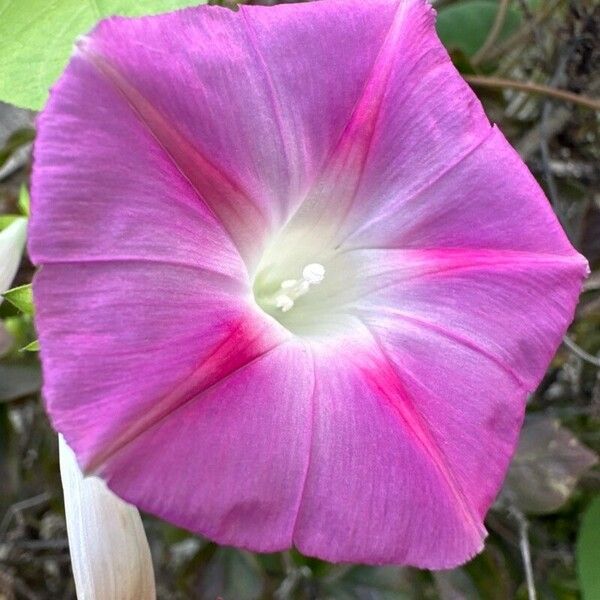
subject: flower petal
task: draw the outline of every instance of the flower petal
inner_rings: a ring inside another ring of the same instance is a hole
[[[136,508],[125,503],[106,488],[105,483],[96,477],[84,477],[78,467],[75,455],[59,435],[60,465],[64,496],[67,527],[72,568],[78,599],[126,600],[152,600],[156,597],[153,567],[149,548],[141,519]]]
[[[115,263],[47,264],[36,276],[33,289],[37,307],[36,324],[39,333],[44,374],[44,397],[55,428],[63,434],[87,471],[93,471],[115,450],[187,401],[198,389],[210,385],[279,343],[282,328],[275,328],[226,286],[232,280],[216,275],[212,278],[192,267],[135,262]]]
[[[18,218],[5,229],[0,232],[0,294],[9,289],[19,267],[27,233],[27,220],[24,218]],[[4,300],[0,295],[0,303]]]
[[[367,250],[347,252],[336,266],[340,272],[354,272],[360,284],[357,297],[348,299],[343,311],[363,322],[372,343],[357,342],[352,354],[339,351],[316,361],[315,425],[310,467],[295,540],[301,550],[331,560],[402,562],[430,568],[446,568],[463,562],[481,548],[484,517],[498,492],[517,441],[527,393],[536,387],[572,318],[587,264],[573,249],[568,256],[521,251],[442,249],[438,250]],[[340,532],[347,526],[354,534],[344,539]],[[346,473],[342,482],[331,473]],[[375,538],[382,529],[387,535]]]
[[[332,2],[268,8],[242,7],[236,12],[218,7],[199,7],[157,17],[134,19],[113,18],[103,21],[80,45],[80,54],[73,61],[85,60],[105,76],[106,84],[118,89],[159,143],[169,154],[205,202],[218,217],[249,263],[256,246],[265,240],[265,233],[283,222],[301,200],[342,133],[389,28],[397,2],[391,0]]]
[[[455,237],[457,248],[410,250],[357,250],[343,252],[331,266],[334,273],[354,274],[354,286],[349,286],[341,312],[353,316],[365,327],[366,337],[334,351],[317,350],[314,425],[310,465],[294,539],[301,551],[333,561],[396,562],[431,568],[446,568],[463,562],[482,548],[484,516],[499,490],[515,446],[525,406],[525,397],[538,383],[572,319],[587,264],[570,246],[547,207],[535,197],[529,208],[541,223],[549,224],[545,238],[533,230],[528,240],[517,233],[507,243],[489,227],[480,236],[492,249],[469,248],[470,232],[465,230],[465,249],[460,248],[461,237]],[[445,233],[442,222],[432,235]]]
[[[400,17],[404,23],[387,59],[389,73],[385,88],[379,92],[379,106],[356,189],[346,215],[343,232],[349,236],[359,227],[376,216],[379,224],[394,215],[394,227],[401,219],[411,220],[410,211],[403,212],[402,202],[433,182],[450,167],[472,152],[490,134],[491,126],[478,99],[454,67],[435,30],[435,12],[425,0],[403,0]],[[377,236],[368,239],[380,241],[379,229],[369,229],[370,233],[377,232]],[[360,240],[367,239],[367,232]]]
[[[124,100],[86,60],[76,54],[55,89],[45,110],[39,118],[35,150],[35,165],[32,178],[32,213],[29,241],[30,254],[34,263],[125,262],[184,265],[245,280],[245,268],[229,238],[163,149],[156,142]]]
[[[99,471],[116,493],[140,507],[218,542],[259,551],[274,551],[289,548],[309,455],[311,402],[313,382],[312,360],[301,342],[289,341],[239,368],[213,385],[201,390],[183,405],[114,453]]]
[[[457,72],[435,32],[435,18],[433,8],[423,0],[400,0],[396,5],[392,21],[375,63],[342,137],[307,199],[287,228],[301,236],[314,229],[317,222],[324,231],[320,234],[336,247],[369,217],[383,213],[388,220],[393,211],[392,227],[402,215],[397,214],[400,200],[409,197],[438,177],[440,172],[476,147],[490,133],[490,125],[477,98]]]
[[[362,296],[349,302],[352,312],[371,319],[381,316],[392,330],[408,325],[421,327],[425,336],[432,331],[446,337],[450,344],[459,343],[466,344],[493,360],[516,377],[527,390],[531,391],[537,386],[572,319],[583,279],[587,271],[587,262],[573,250],[570,256],[511,250],[441,249],[434,250],[364,250],[347,253],[355,265],[363,265],[357,275],[361,280]]]
[[[430,568],[446,568],[463,562],[481,549],[485,533],[480,512],[461,485],[462,460],[456,462],[454,452],[447,456],[444,444],[465,448],[468,444],[461,440],[439,439],[421,411],[418,400],[408,394],[403,383],[367,332],[364,339],[348,344],[344,350],[316,351],[313,433],[310,464],[293,540],[301,552],[331,561],[406,564]],[[492,459],[475,448],[478,461],[490,461],[492,485],[496,485],[496,464],[505,465],[518,425],[519,416],[512,411],[507,416],[497,415],[503,423],[494,425],[485,449],[495,449],[499,454]],[[499,407],[483,402],[483,412],[489,418]],[[490,485],[481,472],[476,481],[489,492]],[[470,419],[481,424],[476,406]],[[507,443],[502,425],[507,427],[510,435]],[[452,419],[456,411],[444,409]],[[486,429],[478,428],[477,435]]]
[[[572,248],[541,189],[518,155],[495,126],[474,149],[448,165],[440,164],[438,176],[425,181],[424,186],[409,195],[400,188],[391,191],[390,201],[381,202],[365,222],[344,241],[345,248],[461,248],[514,250],[566,255],[575,255]],[[453,145],[453,138],[449,137],[446,144]]]

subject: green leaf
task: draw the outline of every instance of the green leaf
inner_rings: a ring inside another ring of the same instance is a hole
[[[112,15],[137,16],[169,11],[206,2],[195,0],[55,0],[51,2],[47,0],[0,0],[0,100],[39,111],[45,102],[49,88],[63,70],[71,53],[74,40],[80,35],[88,32],[99,19]]]
[[[24,216],[29,217],[30,215],[30,198],[29,193],[25,184],[23,184],[20,189],[19,197],[18,202],[18,206]]]
[[[498,2],[491,0],[464,0],[439,10],[437,22],[437,30],[441,40],[449,51],[460,50],[469,58],[482,47],[493,25],[498,8]],[[520,12],[511,6],[508,11],[504,24],[497,41],[505,39],[517,30],[522,20]]]
[[[598,600],[600,597],[600,571],[598,563],[598,552],[600,548],[600,496],[596,496],[592,501],[584,515],[579,531],[576,552],[578,576],[581,588],[582,594],[584,600]]]
[[[20,348],[29,343],[33,335],[31,317],[30,317],[21,313],[17,316],[8,316],[3,318],[3,323],[7,333],[12,339],[11,348]],[[17,309],[7,302],[3,302],[0,306],[0,312],[6,312],[6,307],[11,307],[15,312]]]
[[[31,284],[20,286],[7,291],[3,295],[4,298],[24,313],[28,315],[33,315],[34,311],[33,297]]]
[[[40,345],[39,340],[35,340],[27,345],[20,350],[23,352],[38,352],[40,349]]]

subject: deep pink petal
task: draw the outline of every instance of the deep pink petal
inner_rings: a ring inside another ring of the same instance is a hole
[[[300,202],[342,133],[386,35],[397,3],[392,0],[377,0],[367,4],[357,1],[334,1],[290,7],[240,9],[236,12],[217,7],[199,7],[162,16],[137,19],[112,18],[104,21],[80,45],[82,55],[105,76],[108,84],[119,90],[157,140],[166,149],[205,202],[223,223],[249,264],[265,233],[283,222]]]
[[[575,255],[573,250],[541,189],[518,155],[495,126],[480,144],[459,159],[440,164],[436,176],[432,173],[422,184],[420,188],[407,194],[402,187],[394,189],[387,202],[382,202],[354,231],[344,242],[344,248],[362,247],[389,248],[462,248],[519,250],[552,254]],[[452,146],[454,137],[447,138],[448,147]]]
[[[332,240],[336,246],[368,219],[385,212],[385,218],[396,224],[400,200],[409,197],[436,178],[451,164],[472,150],[489,134],[491,127],[476,96],[459,76],[435,33],[435,11],[423,0],[404,0],[397,3],[393,18],[375,63],[342,137],[307,199],[288,228],[300,236],[318,223],[327,241]]]
[[[339,344],[334,352],[317,351],[313,436],[311,459],[294,541],[302,551],[333,561],[398,562],[439,569],[463,562],[482,548],[484,516],[498,493],[517,440],[528,393],[536,387],[573,316],[581,282],[588,268],[585,260],[571,249],[568,255],[516,250],[439,249],[435,250],[364,250],[343,253],[333,264],[337,272],[356,276],[355,297],[348,293],[342,313],[353,315],[364,325],[371,343]]]
[[[405,212],[401,216],[402,202],[433,182],[445,171],[475,149],[489,135],[491,126],[478,99],[456,70],[435,31],[435,12],[425,0],[404,0],[398,15],[403,24],[399,31],[397,40],[390,49],[385,61],[389,72],[385,86],[376,98],[379,103],[374,120],[372,134],[367,143],[361,174],[346,216],[343,233],[351,235],[355,229],[376,215],[383,221],[393,216],[395,226],[399,219],[411,217]]]
[[[388,362],[390,381],[396,381],[397,392],[419,417],[432,444],[439,449],[440,456],[473,515],[478,516],[481,522],[498,492],[516,445],[525,407],[525,400],[528,390],[512,372],[468,343],[447,337],[443,331],[427,328],[413,322],[399,322],[392,318],[371,315],[362,317]]]
[[[501,412],[501,402],[475,401],[471,416],[463,415],[463,421],[478,423],[458,439],[438,435],[439,414],[432,424],[427,421],[431,415],[421,410],[420,398],[412,396],[407,382],[400,378],[373,339],[366,332],[364,341],[348,343],[344,350],[316,351],[316,385],[313,397],[313,427],[310,463],[293,540],[300,551],[332,561],[407,564],[433,568],[449,567],[466,560],[481,549],[485,532],[479,507],[468,494],[461,477],[466,463],[486,464],[486,471],[477,476],[478,494],[495,492],[498,470],[504,466],[511,451],[521,411]],[[437,403],[449,420],[459,420],[460,412],[452,407],[448,410]],[[486,444],[473,445],[472,430],[478,435],[490,433]],[[475,457],[458,457],[459,451],[469,448]],[[497,454],[491,460],[486,452],[492,449]]]
[[[142,508],[223,544],[232,544],[258,551],[274,551],[290,548],[309,455],[313,377],[312,359],[301,342],[290,341],[279,346],[234,371],[211,386],[201,389],[177,410],[170,413],[115,452],[101,468],[101,473],[111,488],[124,498]]]
[[[46,264],[36,277],[33,285],[37,309],[36,324],[39,332],[44,373],[44,397],[55,428],[62,433],[77,454],[80,462],[88,471],[96,469],[114,450],[183,404],[200,389],[217,381],[280,343],[282,328],[275,329],[228,288],[229,278],[217,275],[211,277],[190,267],[137,262],[120,264],[97,262],[85,264]],[[145,466],[150,470],[154,467],[149,461]]]
[[[434,568],[450,567],[479,551],[483,537],[483,518],[499,490],[518,437],[527,394],[536,387],[573,316],[578,293],[588,265],[573,250],[569,256],[518,251],[441,249],[437,250],[366,250],[346,253],[337,265],[342,272],[355,272],[361,286],[354,300],[348,298],[344,311],[362,321],[371,339],[372,349],[364,342],[317,361],[313,442],[310,466],[295,539],[301,550],[332,560],[393,561]],[[399,502],[397,515],[389,506],[390,497]],[[354,535],[344,538],[340,531],[349,526]],[[336,472],[346,473],[345,479],[330,476]],[[397,415],[395,424],[386,411]]]
[[[32,216],[29,231],[29,252],[35,263],[106,261],[129,261],[187,265],[220,273],[242,281],[246,278],[244,265],[230,239],[167,154],[156,142],[124,100],[86,60],[76,55],[55,89],[45,110],[39,118],[35,152],[35,166],[32,179]]]
[[[527,390],[532,391],[540,380],[573,317],[582,280],[587,271],[587,262],[573,250],[570,255],[534,253],[529,251],[440,249],[434,250],[362,250],[348,253],[362,283],[358,299],[349,301],[349,310],[372,319],[381,316],[392,329],[408,324],[422,327],[424,336],[436,332],[447,338],[450,344],[463,343],[495,361],[522,382]]]

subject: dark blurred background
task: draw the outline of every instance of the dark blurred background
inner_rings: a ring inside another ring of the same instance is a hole
[[[442,0],[433,3],[439,11],[438,30],[457,67],[474,87],[490,117],[510,139],[546,191],[551,203],[574,245],[587,257],[593,270],[584,287],[576,318],[537,391],[531,396],[521,442],[504,487],[486,522],[490,533],[484,552],[462,568],[436,573],[407,568],[332,565],[292,553],[257,555],[220,547],[149,517],[145,519],[161,599],[239,600],[284,599],[386,600],[425,599],[457,600],[531,598],[600,600],[600,473],[596,465],[600,442],[600,3],[594,0]],[[19,350],[35,339],[30,318],[6,301],[0,307],[0,599],[74,599],[59,473],[56,435],[51,431],[39,398],[41,379],[37,353]],[[17,212],[22,185],[28,186],[35,114],[0,103],[0,215]],[[29,283],[34,270],[25,256],[14,285]],[[233,7],[235,1],[210,2]],[[268,1],[247,4],[278,4]]]

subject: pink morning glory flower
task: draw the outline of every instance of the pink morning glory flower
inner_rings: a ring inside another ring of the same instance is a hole
[[[139,507],[218,542],[268,553],[294,546],[306,554],[333,561],[409,564],[433,568],[454,566],[481,550],[485,534],[483,519],[499,489],[518,436],[527,394],[536,387],[572,318],[586,264],[569,243],[536,182],[453,67],[434,30],[434,11],[422,0],[327,0],[307,4],[239,8],[200,7],[156,17],[105,20],[81,41],[40,118],[35,153],[29,251],[40,269],[34,283],[48,413],[86,471],[101,476],[115,493]]]

